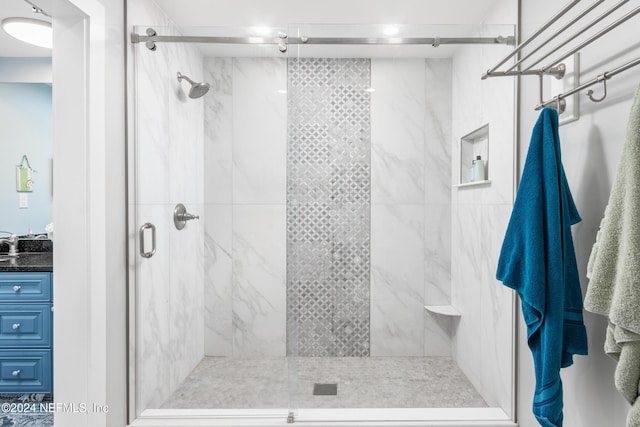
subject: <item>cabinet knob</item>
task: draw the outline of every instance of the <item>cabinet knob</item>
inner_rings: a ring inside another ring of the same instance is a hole
[[[16,370],[12,372],[12,376],[17,377],[20,375],[21,371],[20,370]]]
[[[13,291],[16,292],[17,292],[21,290],[21,286],[19,285],[14,285],[13,287]]]
[[[21,325],[19,324],[21,323],[14,323],[12,326],[13,329],[15,330],[19,329]]]

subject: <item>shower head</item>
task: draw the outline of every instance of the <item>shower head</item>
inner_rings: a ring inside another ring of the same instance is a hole
[[[189,92],[189,98],[195,99],[201,97],[207,93],[210,87],[209,83],[201,82],[195,82],[187,76],[184,75],[179,72],[177,74],[178,81],[185,80],[191,84],[191,88]]]

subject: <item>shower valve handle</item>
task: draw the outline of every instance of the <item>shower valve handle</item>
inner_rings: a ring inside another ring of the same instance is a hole
[[[178,215],[179,219],[186,220],[184,221],[190,220],[199,219],[199,216],[188,213],[185,213],[181,215]]]
[[[200,217],[187,212],[185,206],[182,204],[178,204],[174,209],[174,225],[178,230],[182,230],[185,226],[187,221],[197,219]]]

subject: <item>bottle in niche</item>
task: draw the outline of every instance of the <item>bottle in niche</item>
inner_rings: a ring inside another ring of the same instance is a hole
[[[471,171],[471,182],[480,181],[485,181],[485,171],[484,162],[479,154],[472,162]]]

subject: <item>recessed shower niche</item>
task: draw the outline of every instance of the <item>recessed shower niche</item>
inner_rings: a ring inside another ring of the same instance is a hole
[[[489,124],[485,124],[460,138],[460,174],[458,187],[465,187],[479,185],[490,184],[489,175]]]

